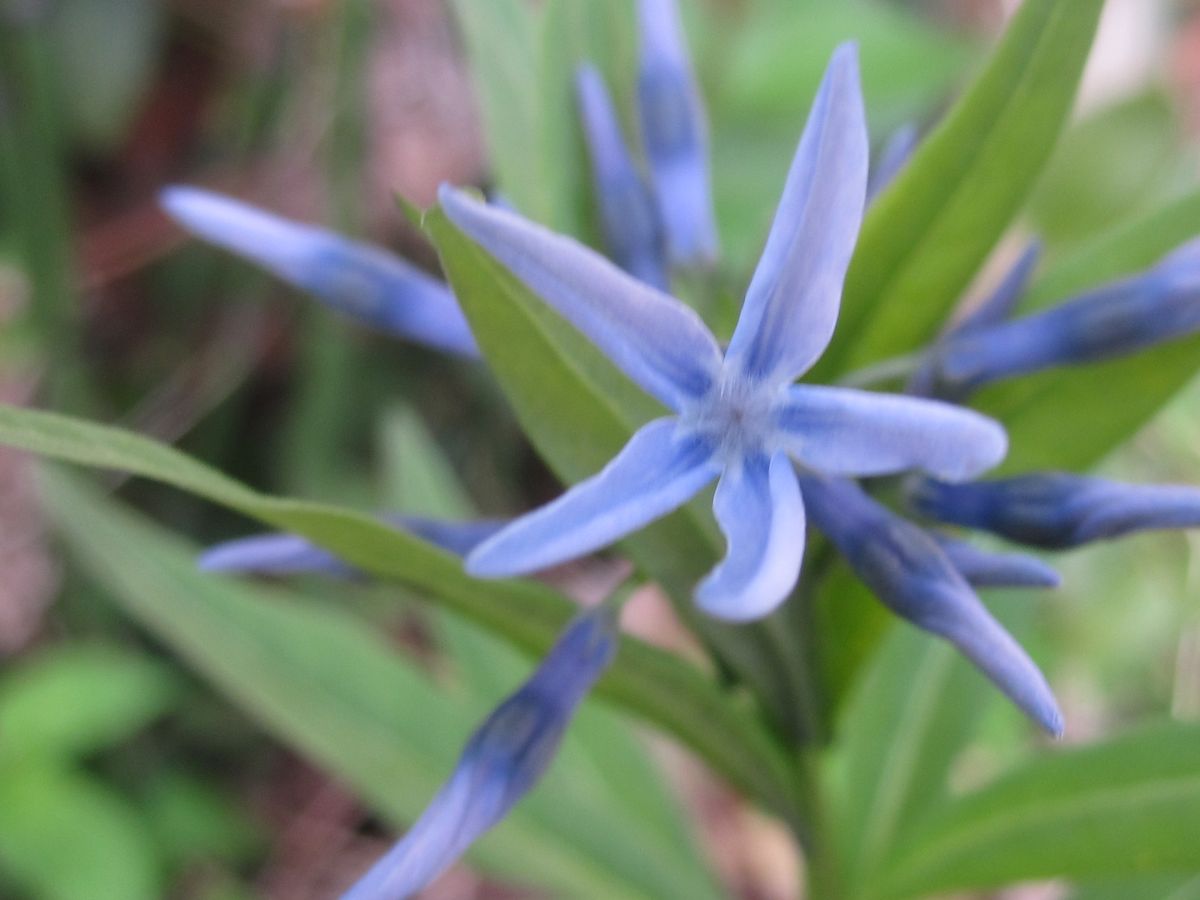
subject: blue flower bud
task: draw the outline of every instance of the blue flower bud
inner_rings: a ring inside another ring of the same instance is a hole
[[[1019,543],[1050,549],[1068,548],[1099,539],[1110,539],[1140,530],[1195,527],[1200,525],[1200,489],[1188,486],[1164,485],[1132,485],[1103,479],[1049,471],[1006,479],[951,484],[929,478],[914,479],[909,485],[909,502],[918,512],[940,521],[988,531]]]
[[[198,566],[205,571],[273,575],[320,574],[338,578],[360,578],[361,573],[326,550],[298,536],[284,533],[274,533],[253,536],[220,543],[205,550],[198,559]],[[503,520],[482,520],[463,522],[450,522],[417,517],[388,515],[380,517],[382,521],[456,555],[464,556],[506,524]]]
[[[867,200],[868,206],[891,183],[908,162],[916,148],[919,140],[919,132],[915,124],[907,123],[898,128],[889,137],[880,151],[870,171],[867,190]]]
[[[372,327],[439,349],[467,356],[479,355],[468,324],[448,286],[378,247],[349,240],[327,230],[291,221],[216,193],[188,187],[171,187],[163,191],[160,202],[168,213],[191,232],[258,265],[297,288],[309,292],[337,310]]]
[[[664,291],[668,288],[662,230],[654,202],[627,149],[609,94],[599,73],[593,66],[583,66],[577,74],[577,87],[581,116],[593,174],[596,199],[609,255],[620,267],[642,281]]]
[[[1035,587],[1052,588],[1061,585],[1061,577],[1057,571],[1041,560],[1025,554],[989,552],[981,549],[966,541],[960,540],[938,532],[930,533],[949,560],[972,587]]]
[[[709,265],[717,258],[718,244],[711,189],[707,122],[688,55],[675,0],[639,0],[638,8],[641,37],[641,58],[638,85],[638,109],[642,138],[665,231],[668,253],[672,261],[681,265]]]
[[[477,839],[498,822],[538,782],[552,760],[577,706],[614,658],[618,641],[615,614],[604,606],[581,614],[568,626],[531,678],[490,715],[468,742],[452,776],[410,830],[356,885],[343,895],[343,900],[400,900],[419,892],[458,858]]]
[[[1098,361],[1131,354],[1159,343],[1191,334],[1200,328],[1200,241],[1182,246],[1145,273],[1100,288],[1049,309],[994,327],[974,330],[949,338],[932,352],[938,396],[960,398],[989,383],[1041,371],[1053,367]]]
[[[949,400],[962,400],[970,391],[965,386],[944,383],[941,370],[944,355],[949,352],[948,346],[956,339],[987,332],[989,328],[1000,325],[1008,319],[1024,292],[1041,256],[1042,246],[1041,241],[1032,241],[1013,264],[992,293],[970,309],[946,331],[925,357],[906,388],[906,393]]]
[[[947,639],[1020,708],[1050,734],[1060,735],[1063,727],[1061,714],[1043,675],[1021,647],[992,616],[932,537],[919,527],[894,514],[867,496],[854,482],[807,475],[800,480],[806,507],[815,525],[838,549],[858,576],[888,608],[920,628]]]

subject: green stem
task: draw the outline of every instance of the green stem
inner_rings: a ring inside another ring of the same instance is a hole
[[[806,864],[807,890],[806,897],[810,900],[841,900],[848,896],[837,852],[833,829],[820,779],[818,750],[801,750],[795,762],[798,801],[805,814],[802,830],[794,832],[803,850]]]

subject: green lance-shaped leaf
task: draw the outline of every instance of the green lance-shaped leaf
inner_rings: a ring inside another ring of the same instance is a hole
[[[411,823],[451,770],[456,751],[506,688],[494,682],[486,693],[437,686],[430,677],[387,646],[386,641],[351,613],[295,595],[208,576],[195,569],[193,548],[64,474],[52,472],[40,479],[53,518],[83,565],[130,615],[167,644],[267,728],[338,775],[399,824]],[[673,894],[714,898],[713,886],[675,842],[625,815],[606,792],[595,790],[587,777],[592,764],[578,734],[571,734],[544,785],[480,846],[476,859],[492,870],[520,881],[534,879],[553,891],[572,896],[588,893],[638,900]]]
[[[277,528],[304,536],[366,572],[414,587],[430,600],[460,613],[530,654],[541,655],[575,609],[570,602],[548,589],[529,582],[479,582],[465,575],[457,558],[360,514],[335,507],[263,495],[168,446],[133,433],[64,416],[0,405],[0,442],[49,457],[88,466],[119,469],[179,487]],[[743,708],[736,705],[698,670],[663,652],[635,640],[625,639],[616,664],[597,689],[599,693],[677,737],[743,791],[780,815],[794,817],[790,770],[772,736]]]
[[[998,696],[993,687],[949,645],[902,623],[892,628],[868,665],[839,722],[837,747],[830,761],[831,796],[837,797],[840,855],[848,884],[862,887],[918,818],[946,800],[946,780],[954,759],[974,734],[982,714]],[[1008,595],[995,605],[1007,627],[1028,618],[1029,606]]]
[[[1102,744],[1050,753],[1026,762],[988,786],[967,795],[929,816],[888,860],[869,895],[889,898],[922,897],[942,891],[984,888],[1025,880],[1056,877],[1086,879],[1139,873],[1195,872],[1200,862],[1200,725],[1171,723],[1132,733]]]
[[[1104,0],[1026,0],[990,61],[888,189],[877,199],[866,220],[847,279],[840,322],[831,346],[814,372],[815,380],[826,381],[840,372],[914,350],[935,334],[1033,188],[1067,120]]]

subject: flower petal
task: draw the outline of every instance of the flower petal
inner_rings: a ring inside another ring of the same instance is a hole
[[[950,641],[1003,692],[1030,717],[1052,735],[1061,735],[1064,722],[1051,690],[1040,670],[1010,634],[997,622],[926,531],[894,514],[873,500],[851,481],[806,475],[800,484],[814,525],[834,543],[858,576],[888,608],[917,626]]]
[[[798,580],[805,543],[805,518],[804,507],[791,461],[781,452],[769,459],[764,455],[757,455],[725,469],[716,491],[713,508],[728,545],[726,557],[697,588],[696,602],[706,612],[716,617],[732,621],[748,621],[765,616],[786,599]]]
[[[628,273],[659,290],[667,290],[668,282],[660,221],[650,193],[637,170],[627,148],[609,93],[600,74],[593,66],[585,65],[577,73],[577,92],[582,122],[595,184],[595,200],[599,209],[606,245],[613,260]]]
[[[931,535],[954,566],[972,587],[1034,587],[1053,588],[1061,585],[1061,577],[1056,570],[1038,558],[1026,554],[990,552],[977,547],[971,543],[932,531]]]
[[[971,478],[1001,461],[1007,449],[1007,435],[998,423],[978,413],[937,401],[837,387],[798,385],[788,389],[788,401],[778,411],[778,423],[787,450],[803,464],[829,474],[865,476],[888,474],[917,468],[951,481]]]
[[[439,193],[443,209],[454,223],[603,350],[615,364],[650,393],[675,410],[707,393],[720,366],[720,351],[713,337],[696,313],[672,297],[637,281],[588,248],[506,211],[483,205],[444,184]]]
[[[284,533],[272,533],[252,536],[220,543],[205,550],[198,559],[198,566],[205,571],[250,573],[268,575],[320,574],[341,578],[362,576],[360,572],[328,551],[298,536]],[[507,524],[504,520],[479,520],[458,522],[397,515],[380,516],[384,522],[458,556],[464,556]]]
[[[677,419],[663,418],[643,426],[616,457],[600,473],[580,483],[549,504],[519,518],[473,551],[467,559],[467,571],[478,577],[504,577],[536,571],[585,554],[606,545],[681,506],[719,473],[707,441],[677,431]]]
[[[726,359],[753,381],[789,381],[807,370],[827,347],[836,322],[845,275],[854,249],[863,214],[869,151],[855,46],[843,45],[835,52],[814,103],[787,180],[767,243],[753,278]]]
[[[446,285],[378,247],[349,240],[322,228],[297,223],[216,193],[194,188],[175,186],[162,191],[161,204],[168,213],[191,232],[258,265],[301,290],[308,291],[337,310],[372,327],[440,349],[468,356],[478,356],[477,347],[457,301]]]
[[[648,160],[671,260],[680,265],[708,265],[716,259],[718,242],[711,188],[707,118],[688,56],[676,0],[638,0],[638,16],[641,35],[641,56],[638,83],[638,108],[642,140]]]
[[[416,894],[453,863],[478,838],[502,819],[539,780],[554,758],[564,732],[582,699],[612,662],[618,641],[615,617],[609,609],[600,606],[578,616],[565,630],[531,678],[490,715],[468,742],[452,776],[405,836],[344,895],[342,900],[398,900]]]
[[[203,572],[250,573],[265,575],[287,575],[304,573],[323,574],[338,578],[355,577],[357,570],[340,560],[333,554],[299,536],[285,533],[267,533],[219,543],[204,550],[197,559],[197,565]]]

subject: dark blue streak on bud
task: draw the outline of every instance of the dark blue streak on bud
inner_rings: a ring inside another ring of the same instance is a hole
[[[867,496],[854,482],[813,476],[801,477],[802,494],[813,523],[839,550],[858,576],[888,608],[918,627],[947,639],[1033,720],[1051,734],[1060,735],[1064,724],[1049,686],[1035,664],[1005,629],[995,620],[932,537],[917,525],[900,518]]]
[[[1200,242],[1194,242],[1176,251],[1146,273],[1099,288],[1047,310],[1002,325],[952,338],[936,351],[936,378],[948,396],[962,396],[987,384],[1060,366],[1093,362],[1128,355],[1169,340],[1192,334],[1200,327]]]
[[[452,775],[411,829],[370,871],[343,896],[343,900],[395,900],[410,897],[421,890],[462,855],[473,842],[503,818],[524,795],[534,787],[549,766],[577,706],[612,661],[617,647],[616,615],[608,608],[596,608],[579,616],[569,624],[531,678],[492,713],[469,740]]]
[[[1049,549],[1068,549],[1094,540],[1111,539],[1141,530],[1200,527],[1200,488],[1176,485],[1135,485],[1059,472],[1046,472],[1005,479],[952,484],[928,478],[914,479],[909,488],[909,502],[918,512],[939,521],[988,531],[1019,543]]]
[[[906,123],[895,130],[888,138],[871,167],[867,190],[867,202],[869,206],[883,190],[888,187],[908,162],[916,148],[919,138],[919,131],[914,123]]]

